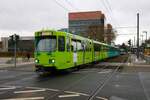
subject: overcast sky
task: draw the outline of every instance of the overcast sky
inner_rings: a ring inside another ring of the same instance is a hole
[[[107,23],[111,23],[113,26],[118,32],[118,34],[136,34],[136,28],[134,28],[136,25],[136,15],[138,11],[140,14],[140,27],[141,35],[144,30],[148,31],[149,34],[150,32],[150,12],[149,14],[150,6],[150,0],[0,0],[0,37],[8,36],[14,33],[27,36],[28,35],[34,36],[34,31],[36,31],[42,29],[50,28],[51,29],[57,29],[61,28],[68,27],[68,12],[83,11],[90,11],[99,10],[103,12],[106,16]],[[118,35],[116,41],[117,45],[119,43],[126,42],[130,39],[133,39],[134,35]],[[121,28],[123,27],[128,27],[126,28]]]

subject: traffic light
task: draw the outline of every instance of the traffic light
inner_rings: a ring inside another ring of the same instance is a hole
[[[12,44],[14,47],[14,65],[16,68],[16,56],[17,48],[17,44],[19,40],[19,35],[14,34],[14,35],[9,36],[9,40]]]
[[[131,40],[129,40],[128,43],[131,47]]]
[[[11,38],[9,40],[12,42],[18,42],[20,38],[19,35],[13,34],[15,35],[8,36]]]
[[[19,35],[14,34],[14,38],[16,39],[13,39],[17,42],[18,42],[20,37],[19,36]]]
[[[11,35],[10,37],[9,35],[9,39],[12,43],[14,40],[13,39],[13,35]]]

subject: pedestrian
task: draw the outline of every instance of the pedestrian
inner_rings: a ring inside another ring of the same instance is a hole
[[[31,53],[27,52],[27,55],[26,55],[29,62],[30,58],[30,54]]]

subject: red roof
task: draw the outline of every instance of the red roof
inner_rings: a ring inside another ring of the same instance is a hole
[[[105,17],[104,13],[103,15],[101,11],[91,11],[89,12],[75,12],[69,13],[69,20],[83,20],[96,19],[104,19]]]

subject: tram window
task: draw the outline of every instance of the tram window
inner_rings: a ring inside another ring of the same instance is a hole
[[[101,47],[100,44],[98,44],[94,43],[94,51],[100,51]]]
[[[72,51],[76,52],[77,51],[77,47],[76,40],[72,40],[71,47]]]
[[[61,36],[59,36],[58,41],[58,51],[65,51],[65,37]]]
[[[81,43],[81,41],[77,41],[77,49],[78,51],[82,51],[83,49]]]
[[[102,44],[102,50],[103,52],[105,48]]]
[[[85,51],[88,51],[88,46],[86,42],[85,45]]]
[[[103,51],[106,51],[106,46],[103,46]]]
[[[67,51],[70,51],[70,40],[68,36],[66,40]]]
[[[36,38],[36,50],[39,51],[47,51],[51,52],[56,50],[56,36],[52,36],[48,37]]]
[[[84,41],[81,42],[82,49],[84,52],[85,48],[85,44]]]
[[[102,45],[100,43],[99,47],[100,45],[100,52],[102,49]]]
[[[85,45],[85,49],[86,51],[90,51],[90,45],[88,41],[86,41]]]

